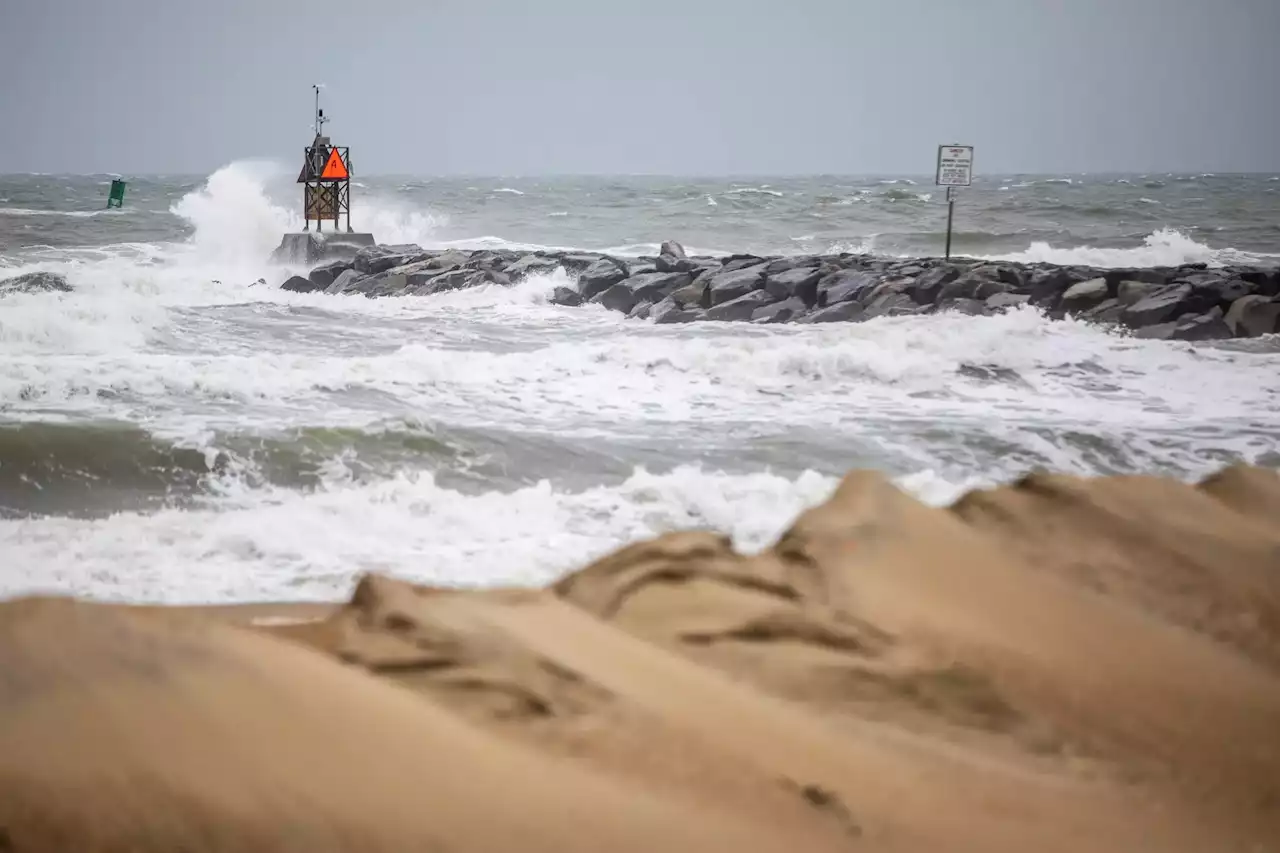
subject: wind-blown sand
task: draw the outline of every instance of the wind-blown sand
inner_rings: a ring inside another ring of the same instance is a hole
[[[44,597],[0,603],[0,851],[159,851],[735,851],[1263,851],[1280,849],[1280,475],[1264,469],[1230,468],[1196,486],[1143,476],[1087,480],[1040,473],[937,510],[916,502],[875,472],[850,473],[830,502],[804,513],[772,549],[744,556],[715,532],[681,532],[627,547],[542,590],[445,591],[367,575],[344,606],[257,605],[241,608],[127,607]]]

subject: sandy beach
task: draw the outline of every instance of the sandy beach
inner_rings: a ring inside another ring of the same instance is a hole
[[[803,513],[772,547],[744,556],[718,531],[688,531],[632,544],[542,589],[451,590],[366,574],[347,602],[199,607],[129,606],[47,596],[0,603],[0,849],[19,851],[784,851],[1267,851],[1280,844],[1280,476],[1238,465],[1194,485],[1150,477],[1079,478],[1038,474],[931,509],[872,472],[851,472],[828,502]]]

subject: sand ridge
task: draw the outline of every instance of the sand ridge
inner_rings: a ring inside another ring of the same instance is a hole
[[[0,850],[355,850],[727,850],[1180,851],[1277,849],[1280,833],[1280,475],[1265,469],[1232,467],[1194,486],[1151,477],[1075,478],[1039,473],[938,509],[918,503],[876,472],[851,472],[829,501],[802,514],[772,548],[746,556],[716,531],[679,531],[623,548],[543,589],[439,590],[373,574],[361,578],[349,602],[334,607],[253,605],[243,609],[130,607],[46,597],[0,602]]]

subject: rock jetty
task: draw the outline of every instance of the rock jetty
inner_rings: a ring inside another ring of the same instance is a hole
[[[585,252],[425,249],[416,245],[372,245],[288,279],[280,286],[289,291],[368,296],[423,296],[484,285],[510,285],[531,275],[563,271],[577,283],[556,287],[550,301],[567,307],[590,303],[658,324],[716,321],[813,324],[941,312],[988,316],[1026,303],[1055,318],[1073,317],[1132,329],[1137,337],[1195,341],[1262,336],[1280,331],[1280,269],[1237,266],[1210,267],[1203,263],[1151,268],[1102,268],[939,258],[898,259],[862,254],[690,257],[678,243],[667,241],[657,256],[628,258]]]

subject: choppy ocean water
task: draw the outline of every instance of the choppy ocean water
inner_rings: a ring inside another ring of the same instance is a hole
[[[704,525],[731,530],[745,548],[764,544],[854,466],[885,468],[906,488],[934,503],[1040,466],[1078,473],[1149,472],[1194,477],[1234,460],[1280,464],[1280,345],[1269,339],[1212,346],[1140,340],[1025,310],[998,317],[920,316],[814,328],[713,323],[660,328],[593,307],[563,308],[546,304],[563,274],[430,298],[373,300],[284,293],[272,288],[287,272],[266,263],[282,232],[298,228],[299,193],[285,165],[237,162],[207,177],[131,178],[124,210],[104,211],[109,176],[0,176],[0,278],[40,268],[66,274],[75,292],[0,294],[0,594],[49,589],[132,599],[196,601],[339,597],[363,569],[445,584],[539,583],[625,542],[672,528]],[[699,253],[861,251],[913,256],[940,253],[946,206],[926,176],[772,178],[360,178],[353,190],[354,224],[388,241],[434,246],[579,248],[641,255],[671,237]],[[956,251],[967,255],[1113,266],[1280,261],[1280,181],[1275,176],[1159,175],[988,176],[959,197]]]

